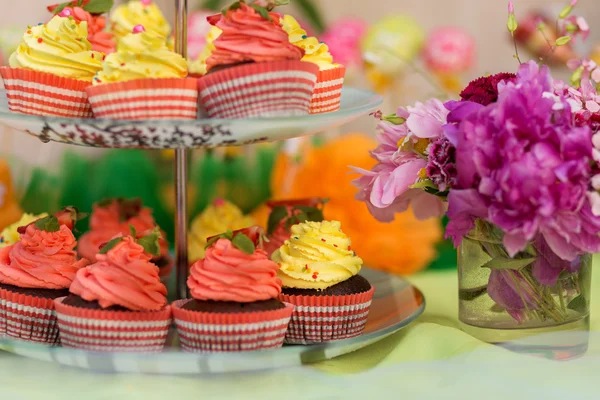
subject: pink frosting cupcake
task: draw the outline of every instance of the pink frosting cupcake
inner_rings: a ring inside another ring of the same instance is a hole
[[[97,262],[79,271],[70,288],[70,295],[55,300],[62,346],[97,351],[157,352],[162,350],[166,341],[171,320],[171,309],[166,300],[167,289],[160,281],[157,267],[150,261],[153,255],[159,252],[158,240],[160,233],[156,230],[149,235],[136,240],[131,236],[118,236],[111,240],[96,257]]]
[[[266,251],[256,247],[261,241],[257,229],[224,233],[209,240],[209,247],[204,258],[192,265],[188,285],[193,299],[176,301],[173,305],[173,312],[182,348],[190,352],[235,352],[268,349],[282,346],[288,324],[294,307],[276,299],[281,292],[281,282],[277,275],[278,265],[268,259]]]
[[[0,249],[0,336],[6,336],[23,340],[51,344],[60,344],[53,300],[68,293],[68,289],[79,270],[87,264],[88,260],[78,260],[75,250],[77,243],[71,230],[74,224],[73,218],[77,217],[69,211],[41,219],[25,227],[20,228],[21,238],[17,243]]]
[[[79,239],[78,252],[81,257],[87,259],[91,262],[95,262],[101,247],[116,235],[130,235],[130,226],[133,226],[139,235],[145,235],[157,226],[156,222],[152,215],[152,210],[143,206],[140,199],[123,199],[119,198],[102,202],[95,204],[90,222],[90,230]],[[173,265],[173,261],[169,254],[169,246],[164,232],[161,232],[160,245],[160,254],[151,260],[159,267],[161,279],[166,282],[170,275]]]
[[[201,102],[210,117],[219,118],[277,117],[285,116],[304,115],[309,113],[310,103],[319,69],[315,64],[300,61],[304,54],[303,50],[289,43],[288,36],[282,28],[279,15],[255,4],[248,5],[241,1],[233,4],[225,13],[209,17],[209,22],[223,31],[214,42],[215,49],[207,61],[207,75],[198,80]]]

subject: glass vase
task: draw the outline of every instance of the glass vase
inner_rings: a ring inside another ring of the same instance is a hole
[[[536,353],[553,358],[570,358],[584,353],[587,349],[589,326],[589,312],[592,256],[588,254],[581,255],[570,261],[563,260],[556,255],[541,235],[530,242],[525,249],[511,258],[502,243],[503,235],[500,229],[482,220],[478,220],[475,227],[463,241],[458,251],[459,301],[459,318],[466,332],[486,342],[500,344],[518,351]]]

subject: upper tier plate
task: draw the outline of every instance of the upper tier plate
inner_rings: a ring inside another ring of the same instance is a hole
[[[62,143],[92,147],[166,149],[230,146],[282,140],[314,133],[342,125],[375,109],[383,103],[381,97],[370,92],[353,88],[345,87],[342,92],[341,109],[336,112],[299,117],[227,120],[219,119],[187,120],[123,121],[92,119],[73,119],[53,117],[39,117],[9,112],[5,91],[0,91],[0,122],[10,127],[30,134],[45,142],[53,141]]]

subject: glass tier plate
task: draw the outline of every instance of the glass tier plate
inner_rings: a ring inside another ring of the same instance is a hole
[[[275,369],[320,361],[333,358],[362,348],[380,340],[405,327],[415,320],[425,310],[425,301],[422,293],[405,280],[386,273],[364,268],[361,273],[374,285],[376,289],[365,331],[362,336],[323,344],[304,346],[285,346],[280,349],[240,353],[227,353],[195,354],[182,352],[178,349],[176,334],[172,334],[165,352],[156,354],[112,353],[101,353],[57,347],[50,347],[42,345],[0,338],[0,349],[33,359],[57,363],[61,365],[103,372],[167,374],[204,374]]]
[[[381,97],[368,91],[345,87],[342,92],[341,109],[336,112],[296,117],[278,118],[263,118],[228,120],[220,119],[120,121],[113,120],[42,117],[9,112],[6,92],[0,90],[0,122],[10,127],[37,137],[44,142],[52,141],[81,146],[108,148],[132,148],[165,149],[212,147],[240,145],[277,141],[311,134],[339,126],[366,114],[380,106],[382,102]]]

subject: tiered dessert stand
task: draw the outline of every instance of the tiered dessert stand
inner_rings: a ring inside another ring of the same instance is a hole
[[[41,117],[13,113],[9,111],[5,93],[0,91],[0,122],[7,126],[34,136],[45,142],[51,141],[75,145],[103,148],[175,149],[176,193],[176,231],[175,244],[177,283],[177,298],[187,298],[186,282],[188,270],[187,243],[187,182],[188,150],[194,148],[228,146],[277,141],[308,135],[344,124],[377,108],[382,102],[380,97],[369,92],[345,87],[342,94],[341,109],[336,112],[298,117],[237,120],[204,119],[190,120],[127,121]],[[215,373],[278,368],[329,359],[359,349],[384,338],[409,324],[424,311],[425,303],[422,293],[405,281],[391,275],[364,268],[362,274],[377,288],[364,334],[358,337],[324,344],[307,346],[286,346],[277,350],[237,353],[195,354],[180,352],[176,337],[171,337],[165,352],[157,354],[113,353],[101,353],[57,347],[51,347],[0,337],[0,349],[35,359],[54,362],[64,365],[106,372],[142,372],[166,374],[184,374]],[[176,0],[176,50],[185,57],[187,52],[187,0]]]

